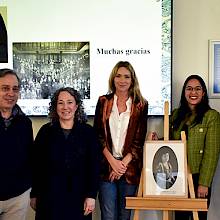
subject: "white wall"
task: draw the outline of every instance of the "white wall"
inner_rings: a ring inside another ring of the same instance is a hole
[[[208,87],[208,40],[212,39],[216,39],[220,40],[220,30],[219,26],[220,16],[220,0],[174,0],[173,23],[173,87],[173,105],[174,107],[178,106],[181,90],[182,85],[186,77],[191,74],[198,74],[202,76]],[[218,109],[220,112],[220,100],[215,99],[211,99],[210,103],[212,107]]]
[[[204,80],[208,88],[208,62],[209,58],[208,53],[209,50],[208,45],[208,40],[212,39],[216,39],[220,40],[220,30],[219,26],[220,16],[220,0],[173,0],[173,62],[172,85],[172,108],[178,107],[183,83],[188,76],[192,74],[199,74]],[[163,120],[159,118],[150,118],[148,126],[149,130],[157,130],[160,136],[163,136]],[[210,106],[220,111],[220,99],[210,99]]]
[[[187,76],[191,74],[198,74],[202,76],[208,87],[208,39],[220,39],[220,30],[219,26],[220,16],[220,0],[174,0],[173,3],[173,77],[172,81],[173,85],[172,87],[173,91],[173,107],[178,107],[182,85]],[[151,118],[149,122],[149,130],[157,130],[162,137],[163,129],[162,119]],[[45,123],[45,119],[37,118],[32,119],[35,132],[38,130],[41,124]],[[220,100],[216,99],[212,99],[210,102],[211,106],[219,110],[220,112]],[[158,220],[161,216],[159,217],[154,218]]]

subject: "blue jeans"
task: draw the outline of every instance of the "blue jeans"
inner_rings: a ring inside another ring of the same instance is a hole
[[[99,196],[99,200],[101,212],[101,219],[104,220],[130,220],[130,218],[131,210],[125,209],[126,200],[125,197],[128,196],[135,196],[137,188],[137,185],[132,185],[127,183],[123,177],[120,178],[120,179],[114,182],[102,181],[100,184]]]

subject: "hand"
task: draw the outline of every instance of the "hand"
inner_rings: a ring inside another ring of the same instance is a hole
[[[122,175],[117,175],[114,170],[112,170],[109,176],[109,181],[112,182],[115,180],[116,180],[120,179]]]
[[[132,155],[133,154],[129,153],[122,159],[122,161],[126,167],[127,167],[130,162],[132,159]]]
[[[92,213],[95,208],[95,199],[91,198],[86,198],[84,202],[84,215],[88,215],[88,214]]]
[[[118,160],[114,158],[113,157],[110,164],[112,168],[116,174],[116,175],[120,176],[124,174],[126,172],[127,168],[126,164],[122,161],[120,160]]]
[[[208,187],[206,186],[199,185],[198,187],[197,194],[198,198],[206,198],[208,195]]]
[[[152,131],[154,132],[149,132],[147,136],[147,140],[158,140],[158,136],[156,132]]]
[[[103,151],[104,156],[105,156],[109,163],[111,167],[116,173],[118,175],[122,175],[126,172],[127,168],[127,167],[124,161],[119,160],[115,159],[108,149],[107,148],[106,146]]]
[[[31,198],[30,201],[30,205],[33,210],[36,210],[36,204],[37,198]]]

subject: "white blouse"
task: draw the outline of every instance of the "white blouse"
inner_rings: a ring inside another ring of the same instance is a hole
[[[127,107],[126,111],[119,114],[119,112],[117,106],[117,97],[118,96],[114,95],[114,100],[112,110],[110,116],[109,121],[111,136],[113,144],[112,153],[113,151],[113,156],[116,158],[122,158],[122,156],[123,148],[127,132],[128,125],[129,123],[131,108],[132,103],[132,99],[130,98],[126,101],[126,105]]]

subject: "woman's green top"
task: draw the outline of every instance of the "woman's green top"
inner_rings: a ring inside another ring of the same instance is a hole
[[[199,173],[199,184],[201,185],[210,187],[217,164],[219,156],[220,148],[220,114],[215,110],[211,109],[207,111],[204,115],[201,123],[194,124],[195,114],[186,117],[186,119],[181,122],[178,129],[174,130],[173,125],[174,120],[178,117],[178,109],[176,109],[171,113],[170,124],[170,140],[181,140],[181,131],[185,129],[187,136],[187,160],[192,173],[192,174]]]

